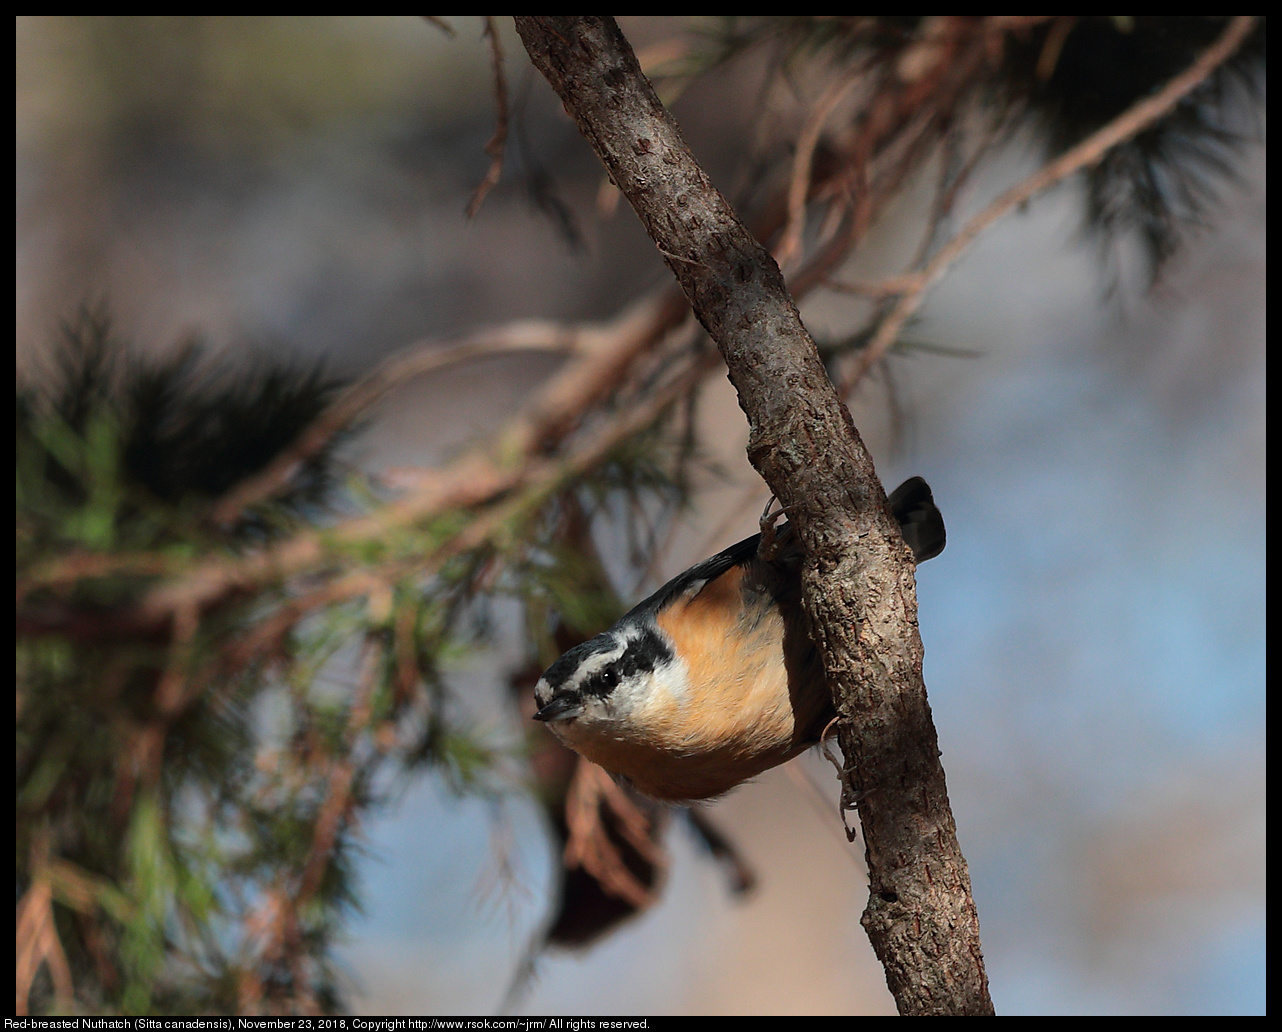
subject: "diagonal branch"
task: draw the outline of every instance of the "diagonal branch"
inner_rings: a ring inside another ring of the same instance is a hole
[[[610,393],[632,362],[687,318],[684,302],[674,292],[643,299],[606,325],[577,328],[561,346],[577,358],[550,380],[506,426],[493,448],[474,450],[420,480],[414,491],[374,512],[323,530],[307,529],[280,543],[242,557],[205,559],[149,591],[132,615],[135,622],[164,626],[183,605],[205,610],[238,591],[285,579],[305,569],[316,569],[331,550],[384,539],[392,530],[413,526],[451,508],[466,508],[490,501],[546,475],[552,463],[544,457],[576,429],[585,412]],[[379,376],[353,389],[351,405],[358,410],[386,388],[386,383]],[[409,355],[404,368],[395,362],[388,375],[398,382],[405,369],[432,362],[431,356]],[[254,492],[273,490],[278,471],[274,465],[261,486],[255,485]],[[317,433],[323,438],[336,424],[325,415]],[[619,425],[634,432],[640,428],[628,414]],[[598,447],[591,445],[579,450],[584,454],[600,457]],[[242,501],[233,497],[227,509],[233,513]]]
[[[808,557],[803,579],[805,603],[844,724],[849,789],[862,790],[861,809],[872,892],[864,921],[902,1013],[991,1013],[967,868],[958,846],[922,676],[912,563],[891,517],[870,457],[827,375],[777,267],[694,159],[612,18],[521,16],[515,22],[527,50],[640,218],[722,355],[750,425],[749,458],[794,518]]]

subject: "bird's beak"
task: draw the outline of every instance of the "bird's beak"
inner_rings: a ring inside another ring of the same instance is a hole
[[[533,715],[533,719],[544,722],[567,721],[575,719],[582,711],[582,701],[580,696],[573,692],[565,692],[555,695]]]

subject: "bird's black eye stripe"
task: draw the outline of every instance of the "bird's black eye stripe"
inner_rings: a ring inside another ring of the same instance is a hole
[[[628,630],[630,639],[622,654],[587,677],[577,690],[585,696],[605,697],[611,693],[623,679],[655,670],[659,665],[673,662],[672,649],[654,629]],[[592,657],[598,653],[616,650],[623,638],[616,631],[601,634],[568,651],[544,672],[542,679],[553,692],[560,690],[586,665],[591,665]]]
[[[584,694],[595,694],[603,697],[609,694],[623,679],[654,671],[659,665],[672,662],[673,656],[671,649],[661,636],[652,630],[646,629],[629,642],[623,654],[595,674],[583,688]]]
[[[618,666],[617,662],[604,668],[589,679],[584,685],[582,690],[585,695],[594,695],[603,697],[607,695],[618,685],[620,678]]]
[[[621,674],[626,677],[639,673],[654,671],[660,664],[672,662],[673,656],[671,649],[661,636],[652,629],[647,628],[632,642],[618,662]]]

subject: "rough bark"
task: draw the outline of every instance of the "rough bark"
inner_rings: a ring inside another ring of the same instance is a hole
[[[640,218],[720,351],[750,426],[748,457],[786,508],[806,549],[804,595],[842,719],[838,734],[846,759],[846,788],[858,801],[872,890],[862,919],[902,1014],[992,1014],[966,862],[959,849],[922,674],[923,649],[918,631],[913,564],[888,508],[870,456],[829,378],[773,258],[751,235],[693,157],[613,19],[598,17],[516,17],[516,25],[527,50]]]

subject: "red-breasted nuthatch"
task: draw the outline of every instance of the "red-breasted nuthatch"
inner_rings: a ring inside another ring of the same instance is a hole
[[[657,800],[686,801],[714,797],[815,745],[836,711],[801,601],[801,549],[786,525],[778,534],[770,560],[758,555],[762,534],[755,535],[686,570],[628,612],[608,630],[566,652],[544,672],[534,691],[540,719],[568,746]],[[914,476],[890,495],[891,508],[918,563],[937,555],[945,545],[945,528],[926,481]]]

